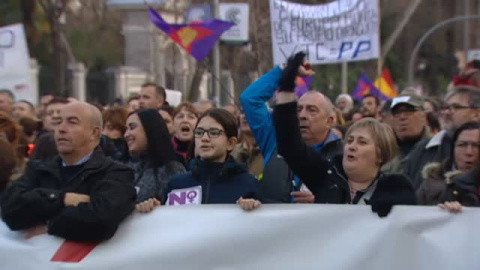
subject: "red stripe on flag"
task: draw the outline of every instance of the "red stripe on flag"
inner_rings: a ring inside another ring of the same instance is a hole
[[[384,69],[384,71],[382,73],[381,77],[387,82],[391,89],[395,91],[393,80],[392,80],[390,71],[388,70],[390,69]]]
[[[64,262],[77,263],[83,260],[99,243],[79,243],[66,240],[60,247],[54,255],[51,260],[53,262]]]

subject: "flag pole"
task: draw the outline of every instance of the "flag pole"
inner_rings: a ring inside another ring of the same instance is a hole
[[[377,63],[377,78],[379,78],[381,77],[383,65],[383,59],[381,51],[381,13],[381,5],[380,0],[377,0],[378,8],[378,41],[379,51],[379,55]],[[380,78],[378,89],[381,91],[381,87],[382,81]]]
[[[216,44],[213,50],[214,50],[213,59],[213,71],[212,75],[218,79],[214,81],[213,86],[214,97],[218,103],[220,102],[220,80],[221,76],[220,72],[220,58],[219,43],[220,42],[216,41]],[[215,18],[219,19],[219,0],[213,0],[214,14]]]
[[[347,90],[347,86],[348,70],[348,64],[345,60],[341,65],[342,71],[342,78],[341,83],[342,81],[342,85],[341,89],[344,94],[348,92]]]

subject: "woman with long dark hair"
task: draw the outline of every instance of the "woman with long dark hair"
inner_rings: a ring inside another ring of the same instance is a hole
[[[469,122],[461,126],[455,133],[453,138],[454,146],[452,155],[456,157],[454,165],[457,169],[462,170],[463,174],[457,176],[446,182],[445,190],[442,195],[440,207],[454,213],[462,212],[462,206],[476,207],[480,207],[480,176],[479,172],[480,168],[480,122]],[[424,183],[429,181],[425,179]]]
[[[164,122],[158,111],[151,109],[147,109],[131,113],[127,119],[127,129],[125,133],[125,137],[132,159],[131,166],[135,171],[135,184],[137,191],[137,210],[140,212],[147,212],[153,209],[154,205],[159,205],[162,200],[169,181],[172,176],[185,171],[183,165],[177,161],[177,157],[170,140],[170,135]]]

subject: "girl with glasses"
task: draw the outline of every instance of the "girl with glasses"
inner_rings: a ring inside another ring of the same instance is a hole
[[[243,205],[259,206],[259,192],[257,180],[251,175],[243,164],[236,163],[230,154],[237,143],[237,132],[238,134],[237,122],[231,113],[223,109],[211,109],[203,114],[200,118],[194,130],[194,140],[192,146],[196,155],[189,163],[191,171],[174,177],[168,184],[166,205],[191,204],[235,204],[237,201]]]

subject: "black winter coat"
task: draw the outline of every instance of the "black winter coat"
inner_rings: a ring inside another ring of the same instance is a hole
[[[124,163],[129,161],[130,160],[130,156],[127,143],[126,142],[124,138],[112,139],[102,134],[101,138],[99,147],[100,146],[105,155],[106,156],[111,158],[114,160]]]
[[[168,183],[167,194],[173,190],[193,187],[201,185],[202,189],[202,204],[235,204],[240,197],[261,200],[259,193],[259,185],[257,179],[249,173],[245,165],[235,162],[231,156],[228,156],[227,160],[223,163],[203,161],[198,158],[191,160],[189,164],[191,171],[186,173],[177,175]]]
[[[465,206],[476,207],[480,207],[480,200],[479,187],[480,189],[479,169],[473,169],[466,173],[458,176],[454,178],[447,186],[445,192],[442,197],[442,202],[449,201],[457,201]]]
[[[59,156],[48,162],[34,161],[29,163],[23,176],[9,187],[3,195],[0,203],[2,218],[11,230],[24,230],[39,225],[47,225],[49,234],[55,235],[72,241],[89,242],[96,242],[112,238],[120,222],[131,213],[135,205],[136,191],[133,185],[133,171],[129,168],[105,157],[101,150],[97,148],[81,170],[68,181],[62,180],[61,171],[62,162]],[[68,192],[90,195],[90,203],[80,203],[77,207],[64,205],[64,196]]]
[[[342,164],[342,155],[327,159],[307,146],[303,141],[300,134],[298,119],[296,113],[298,105],[294,102],[278,105],[274,108],[274,119],[276,130],[279,153],[284,157],[290,167],[294,172],[314,194],[316,203],[347,204],[351,203],[357,204],[364,192],[357,192],[355,198],[351,198],[349,185]],[[412,205],[416,204],[415,192],[408,178],[404,175],[392,174],[383,174],[379,173],[376,183],[376,187],[374,192],[368,203],[371,203],[373,208],[374,203],[379,203],[391,206],[396,205]]]

